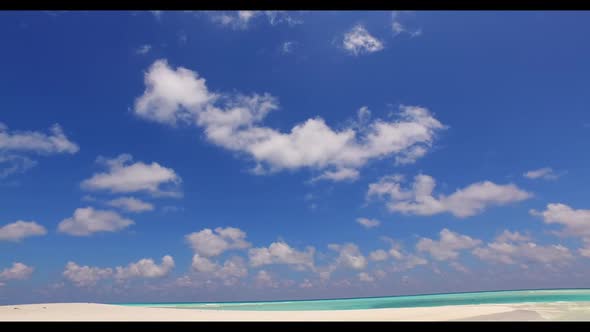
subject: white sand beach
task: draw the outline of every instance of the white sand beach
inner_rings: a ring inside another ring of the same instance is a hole
[[[55,303],[0,306],[0,321],[438,321],[461,320],[490,321],[528,321],[541,320],[590,321],[590,302],[552,302],[545,303],[500,304],[447,306],[433,307],[354,310],[310,311],[234,311],[136,307],[88,303]]]

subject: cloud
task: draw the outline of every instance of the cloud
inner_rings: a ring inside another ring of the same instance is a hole
[[[0,179],[7,177],[10,175],[15,174],[23,173],[37,165],[37,162],[29,157],[15,154],[0,154]]]
[[[314,266],[314,262],[315,248],[311,247],[307,247],[304,251],[299,251],[291,247],[287,243],[280,241],[282,242],[273,242],[267,247],[253,248],[248,251],[249,261],[250,265],[254,267],[275,264],[282,264],[291,265],[300,270],[308,268],[313,270]]]
[[[552,264],[550,263],[561,264],[566,263],[574,258],[569,249],[561,245],[554,245],[542,246],[530,241],[530,237],[522,235],[517,232],[513,233],[506,230],[494,240],[494,242],[489,243],[484,247],[480,247],[476,248],[472,251],[473,255],[484,261],[505,264],[526,264],[533,263]]]
[[[256,275],[254,280],[255,284],[259,287],[273,288],[277,288],[280,286],[278,281],[274,280],[274,279],[270,273],[264,270],[260,270]]]
[[[388,199],[387,208],[393,212],[426,216],[448,212],[459,218],[469,217],[481,213],[489,206],[500,206],[530,198],[532,194],[522,190],[513,184],[499,185],[489,181],[478,182],[457,190],[452,194],[447,196],[441,194],[436,197],[432,194],[436,184],[435,180],[431,176],[420,174],[416,176],[411,189],[402,189],[403,176],[393,175],[383,177],[376,183],[371,183],[366,197],[376,197]]]
[[[125,267],[116,267],[115,273],[114,275],[115,279],[122,280],[133,278],[159,278],[167,275],[174,268],[175,264],[173,258],[167,255],[162,258],[161,266],[156,264],[153,259],[144,258],[135,263],[131,263]]]
[[[46,228],[33,221],[22,221],[20,220],[13,223],[5,225],[0,228],[0,241],[20,241],[27,237],[37,236],[41,236],[47,234]]]
[[[373,261],[382,261],[387,260],[389,256],[387,252],[386,251],[382,249],[379,249],[374,251],[369,254],[369,259]]]
[[[366,272],[360,272],[358,275],[359,280],[363,282],[374,282],[375,280],[375,278],[368,273]]]
[[[361,24],[354,26],[351,30],[344,34],[342,45],[346,51],[353,55],[358,55],[371,53],[383,50],[384,47],[382,42],[378,39],[372,36]]]
[[[76,209],[72,217],[62,220],[58,225],[58,231],[75,236],[88,236],[97,232],[114,232],[119,231],[129,226],[134,224],[134,221],[124,218],[114,211],[104,210],[96,210],[90,207]]]
[[[221,26],[228,27],[237,30],[244,30],[248,29],[253,21],[258,18],[265,18],[270,25],[274,26],[280,24],[285,24],[292,26],[303,23],[300,19],[295,18],[285,11],[260,11],[243,10],[239,11],[211,12],[209,14],[211,20]]]
[[[556,173],[555,172],[552,168],[547,167],[534,170],[529,171],[523,174],[523,176],[529,179],[539,179],[550,180],[554,180],[558,179],[561,175]]]
[[[299,43],[298,43],[294,41],[286,41],[281,44],[280,50],[282,54],[288,54],[292,53]]]
[[[339,256],[337,257],[335,262],[336,266],[340,266],[357,270],[361,270],[366,268],[367,264],[367,260],[361,253],[357,245],[352,243],[348,243],[343,245],[335,244],[330,244],[329,247],[330,249],[338,252]]]
[[[198,232],[194,232],[185,236],[186,240],[193,249],[195,253],[205,258],[217,256],[228,250],[235,249],[244,249],[248,248],[252,245],[244,239],[246,239],[246,233],[238,228],[228,227],[224,228],[218,227],[213,230],[207,228]]]
[[[146,192],[155,196],[180,196],[177,188],[182,179],[175,173],[173,169],[164,167],[155,162],[148,164],[141,162],[132,163],[132,156],[128,154],[122,154],[115,158],[111,159],[100,157],[96,160],[103,164],[108,168],[108,172],[95,174],[90,178],[85,180],[81,183],[81,187],[86,190],[107,190],[113,193]],[[160,187],[165,185],[169,185],[168,191]]]
[[[191,125],[203,128],[206,137],[210,142],[223,148],[250,156],[255,163],[254,174],[266,174],[279,171],[306,168],[323,171],[321,179],[336,181],[343,180],[352,180],[358,177],[358,169],[372,159],[380,159],[399,156],[406,162],[414,161],[429,150],[437,134],[446,127],[431,115],[430,111],[423,107],[402,105],[394,120],[388,121],[376,119],[369,123],[356,124],[340,130],[334,130],[320,117],[311,118],[294,126],[288,133],[259,125],[267,115],[279,107],[276,98],[266,94],[241,95],[210,92],[203,79],[195,72],[182,67],[174,69],[164,60],[156,60],[145,74],[146,91],[135,101],[134,112],[138,117],[170,126]]]
[[[72,282],[78,287],[85,287],[94,286],[99,280],[106,279],[112,277],[113,273],[112,268],[104,268],[85,266],[80,266],[75,263],[70,261],[66,265],[63,275],[65,278]]]
[[[117,207],[129,212],[141,212],[150,211],[154,210],[154,206],[151,204],[135,198],[133,197],[121,197],[121,198],[110,200],[107,204],[114,207]]]
[[[380,221],[376,219],[362,218],[358,218],[357,217],[356,222],[366,228],[374,228],[379,226],[380,225]]]
[[[22,280],[27,279],[33,274],[34,268],[19,262],[14,262],[12,266],[1,271],[0,272],[0,279],[7,280]]]
[[[401,18],[403,12],[397,11],[393,11],[392,14],[391,27],[393,32],[395,36],[402,34],[402,33],[406,33],[411,37],[416,37],[421,35],[423,30],[419,29],[409,29],[406,25],[402,23]]]
[[[590,240],[590,210],[574,209],[567,205],[560,203],[549,203],[544,211],[530,210],[530,214],[541,217],[546,224],[557,224],[563,226],[563,230],[558,234],[565,236],[581,237]]]
[[[462,235],[451,231],[445,228],[439,233],[440,237],[438,241],[427,238],[421,238],[416,245],[416,249],[420,252],[427,252],[435,259],[441,261],[458,259],[459,251],[473,248],[481,244],[481,240],[474,239],[466,235]]]
[[[234,285],[238,282],[240,278],[246,277],[248,274],[248,270],[243,258],[238,256],[234,256],[226,260],[222,265],[212,261],[208,258],[199,256],[198,254],[193,255],[192,269],[197,272],[204,274],[205,277],[212,277],[223,281],[224,285],[229,286]]]
[[[136,49],[136,53],[142,55],[147,54],[152,48],[152,46],[148,44],[144,44],[146,45],[142,45]]]
[[[56,124],[51,127],[49,135],[43,133],[32,131],[16,131],[10,132],[4,124],[0,123],[0,151],[34,152],[41,154],[51,154],[66,153],[73,154],[79,151],[79,146],[75,143],[70,141],[65,135],[60,125]]]

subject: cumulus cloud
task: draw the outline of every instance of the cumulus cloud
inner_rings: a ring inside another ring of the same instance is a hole
[[[269,247],[252,248],[248,251],[249,261],[251,266],[255,267],[273,264],[282,264],[291,265],[298,269],[314,269],[314,262],[315,248],[311,247],[307,247],[304,251],[299,251],[293,248],[283,241],[270,243]]]
[[[370,253],[369,256],[370,260],[375,261],[382,261],[387,260],[389,256],[387,252],[381,248]]]
[[[335,261],[335,265],[357,270],[361,270],[365,269],[367,265],[367,261],[360,251],[357,245],[352,243],[347,243],[342,245],[336,244],[330,244],[329,247],[330,249],[338,252],[338,256]]]
[[[41,236],[47,234],[47,230],[41,225],[33,221],[22,221],[20,220],[13,223],[5,225],[0,228],[0,241],[20,241],[27,237],[37,236]]]
[[[77,208],[72,217],[62,220],[58,225],[58,231],[75,236],[87,236],[97,232],[114,232],[119,231],[129,226],[134,224],[134,221],[124,218],[114,211],[104,210],[95,210],[93,207]]]
[[[108,168],[108,172],[94,174],[91,178],[85,180],[81,183],[81,187],[86,190],[107,190],[114,193],[146,192],[155,196],[161,195],[170,196],[178,196],[181,194],[176,190],[182,179],[175,173],[173,169],[164,167],[155,162],[148,164],[141,162],[131,163],[133,158],[128,154],[122,154],[115,158],[110,159],[99,157],[97,161],[103,164]],[[161,188],[166,185],[171,187],[169,192]]]
[[[523,174],[523,176],[529,179],[538,179],[551,180],[555,180],[560,177],[561,174],[557,174],[553,169],[548,167],[538,169],[529,171]]]
[[[471,253],[483,261],[506,264],[527,264],[531,263],[554,264],[563,264],[573,259],[573,256],[568,248],[561,245],[551,245],[543,246],[532,242],[529,236],[522,235],[517,232],[512,233],[506,230],[492,242],[483,247],[477,247]]]
[[[33,152],[43,154],[49,154],[68,153],[73,154],[79,151],[78,145],[67,138],[59,124],[53,125],[50,129],[50,134],[46,134],[34,131],[16,131],[10,132],[5,124],[0,123],[0,151],[8,151]]]
[[[358,55],[371,53],[383,50],[384,47],[382,42],[378,39],[371,35],[361,24],[354,26],[351,30],[344,34],[342,45],[346,51],[354,55]]]
[[[222,264],[212,261],[206,257],[202,257],[197,254],[194,254],[192,262],[192,268],[193,270],[202,274],[206,277],[210,277],[222,280],[223,284],[229,286],[234,285],[238,282],[240,278],[246,277],[248,274],[248,270],[245,262],[243,258],[238,256],[234,256],[228,259]]]
[[[63,275],[64,277],[79,287],[87,287],[96,285],[98,281],[112,277],[113,273],[112,268],[103,268],[87,266],[80,266],[75,263],[70,261],[66,265]]]
[[[13,174],[23,173],[37,165],[37,161],[34,160],[26,156],[15,154],[0,154],[0,179],[7,177]]]
[[[0,272],[0,279],[7,280],[22,280],[27,279],[33,274],[34,268],[19,262],[14,262],[10,268],[6,268]]]
[[[512,184],[501,185],[488,181],[478,182],[457,190],[450,195],[439,194],[438,197],[433,196],[433,191],[436,185],[435,179],[427,175],[420,174],[414,177],[414,182],[411,188],[407,189],[402,188],[403,176],[399,175],[392,175],[381,178],[378,182],[370,184],[367,197],[379,197],[387,200],[386,206],[390,211],[403,213],[427,216],[448,212],[459,218],[464,218],[481,213],[490,206],[499,206],[521,201],[531,198],[532,194],[523,190]]]
[[[246,233],[238,228],[230,227],[223,228],[218,227],[213,230],[207,228],[198,232],[194,232],[185,236],[186,240],[193,249],[195,253],[205,258],[217,256],[228,250],[235,249],[244,249],[248,248],[252,245],[244,239],[246,239]]]
[[[579,249],[579,253],[583,256],[590,257],[590,210],[579,209],[575,209],[565,204],[559,203],[549,203],[544,211],[530,210],[530,214],[541,217],[546,224],[554,224],[561,225],[563,228],[555,233],[561,236],[568,236],[581,238],[583,241],[585,246]]]
[[[117,207],[129,212],[141,212],[150,211],[154,210],[154,206],[151,204],[135,198],[133,197],[122,197],[112,200],[110,200],[107,204],[114,207]]]
[[[116,267],[114,277],[119,280],[123,280],[133,278],[159,278],[165,276],[174,268],[175,264],[173,258],[167,255],[162,258],[162,263],[158,266],[153,259],[149,259],[145,258],[138,261],[139,262],[131,263],[125,267]]]
[[[458,259],[459,251],[473,248],[481,244],[481,240],[475,239],[468,236],[453,232],[445,228],[439,232],[439,237],[440,237],[438,241],[427,238],[421,238],[416,245],[416,249],[421,252],[427,252],[435,259],[441,261]]]
[[[368,273],[366,272],[360,272],[358,275],[359,280],[363,282],[374,282],[375,280],[375,278]]]
[[[380,221],[376,219],[362,218],[358,218],[357,217],[356,222],[366,228],[374,228],[379,226],[380,225]]]
[[[368,123],[356,124],[340,130],[334,130],[320,117],[312,118],[294,126],[289,132],[281,132],[260,124],[267,115],[278,108],[277,99],[267,94],[257,94],[249,95],[214,93],[207,88],[205,80],[195,72],[182,67],[172,69],[165,60],[157,60],[145,74],[146,91],[135,101],[134,112],[140,118],[172,126],[187,124],[203,128],[206,138],[215,145],[250,156],[256,164],[254,174],[263,174],[288,169],[308,168],[323,171],[319,179],[336,181],[343,180],[355,180],[358,176],[358,169],[370,160],[399,156],[406,162],[411,162],[424,155],[430,148],[438,132],[446,128],[424,107],[402,105],[395,119],[388,121],[376,119]]]
[[[258,287],[277,288],[280,286],[278,281],[275,280],[269,272],[264,270],[259,270],[255,277],[255,283]]]

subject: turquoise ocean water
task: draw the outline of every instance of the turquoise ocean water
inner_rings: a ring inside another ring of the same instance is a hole
[[[200,302],[186,303],[117,303],[121,305],[149,307],[161,307],[185,309],[239,310],[273,311],[306,310],[342,310],[413,307],[425,307],[451,305],[516,303],[535,302],[590,302],[590,289],[557,289],[555,290],[532,290],[479,292],[467,293],[455,293],[420,295],[340,299],[281,301],[257,302],[224,302],[206,303]]]

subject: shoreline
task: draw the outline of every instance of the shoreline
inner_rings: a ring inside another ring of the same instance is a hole
[[[570,321],[590,321],[590,302],[539,302],[535,303],[499,304],[458,305],[431,307],[345,310],[295,311],[247,311],[187,309],[183,310],[172,308],[138,307],[92,303],[50,303],[0,306],[0,321],[286,321],[458,321],[462,320],[481,321],[541,321],[545,320]]]

